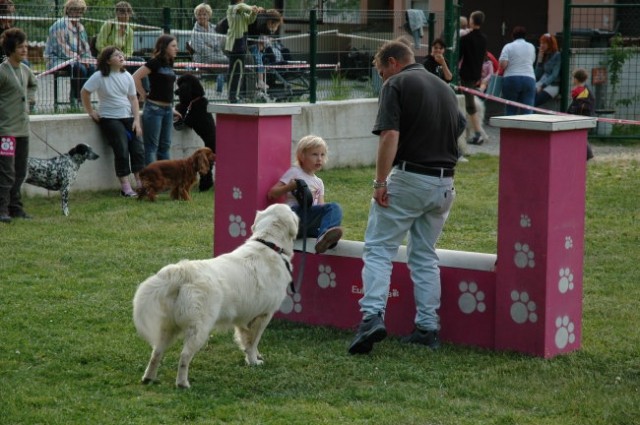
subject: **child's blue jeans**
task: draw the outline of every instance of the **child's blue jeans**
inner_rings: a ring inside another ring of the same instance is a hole
[[[300,217],[300,222],[298,234],[298,238],[302,238],[305,224],[306,224],[306,237],[314,237],[316,238],[332,227],[336,227],[341,225],[342,215],[342,210],[338,203],[326,203],[321,205],[313,205],[306,211],[307,215],[306,222],[303,216],[303,209],[299,206],[292,207],[292,210]]]

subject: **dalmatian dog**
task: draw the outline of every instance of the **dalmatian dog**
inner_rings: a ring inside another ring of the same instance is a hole
[[[68,205],[70,188],[76,179],[79,168],[86,160],[95,160],[100,157],[93,151],[91,147],[85,144],[78,144],[67,153],[50,159],[28,158],[28,170],[26,183],[49,190],[56,191],[60,191],[62,200],[61,201],[62,211],[65,216],[69,216],[69,210]]]

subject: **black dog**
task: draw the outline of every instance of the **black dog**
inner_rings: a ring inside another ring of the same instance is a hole
[[[191,74],[186,74],[179,77],[177,81],[178,89],[174,92],[179,98],[179,102],[175,109],[182,115],[182,119],[174,123],[174,128],[179,131],[186,126],[192,128],[204,142],[205,147],[210,148],[215,154],[216,148],[216,125],[213,115],[207,111],[208,100],[205,96],[205,90],[197,77]],[[199,191],[205,191],[209,189],[213,186],[213,177],[211,169],[208,174],[201,176],[199,184]]]

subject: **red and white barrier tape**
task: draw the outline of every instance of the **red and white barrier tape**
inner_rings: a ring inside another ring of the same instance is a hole
[[[252,65],[246,64],[245,68],[256,68],[260,67],[268,69],[309,69],[310,65],[306,62],[300,62],[290,61],[286,64],[268,65]],[[179,68],[228,68],[228,64],[214,64],[191,62],[180,62],[174,64],[174,67]],[[317,64],[316,68],[336,68],[338,64]]]
[[[178,62],[174,64],[174,68],[194,68],[227,69],[229,64],[212,64],[192,62]],[[262,67],[268,69],[309,69],[310,65],[305,62],[292,62],[294,63],[275,65],[263,65]],[[54,73],[66,67],[72,63],[76,62],[76,60],[70,59],[52,68],[41,73],[37,74],[36,78],[40,78],[47,75]],[[127,66],[141,66],[145,64],[145,62],[139,61],[126,61],[123,63]],[[334,69],[338,67],[338,64],[317,64],[316,68],[330,68]],[[94,59],[81,59],[79,62],[90,64],[95,64],[98,62]],[[246,65],[247,68],[256,68],[260,67],[259,65]]]
[[[513,106],[546,114],[557,115],[571,116],[571,114],[544,109],[508,100],[465,87],[452,85],[457,90],[468,93],[490,100],[507,105]],[[598,117],[596,118],[598,122],[602,122],[614,124],[640,125],[640,121]]]

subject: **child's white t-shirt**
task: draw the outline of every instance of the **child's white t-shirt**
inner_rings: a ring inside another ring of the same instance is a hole
[[[312,194],[313,200],[313,205],[319,205],[319,199],[324,196],[324,185],[322,180],[315,175],[306,174],[299,166],[295,165],[286,171],[280,179],[280,182],[287,184],[293,179],[301,179],[306,182]],[[290,207],[298,206],[298,202],[291,192],[286,193],[286,202]]]
[[[134,80],[129,72],[112,72],[106,77],[99,71],[94,72],[82,87],[90,93],[97,92],[99,100],[99,105],[98,110],[101,117],[118,119],[132,117],[131,103],[128,96],[136,96],[136,90]]]

